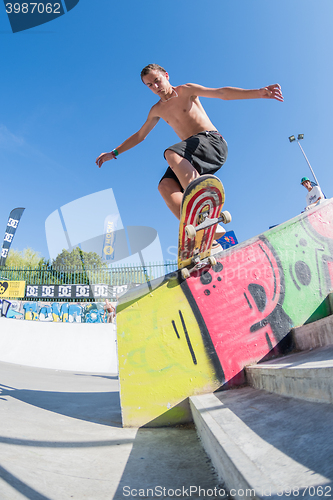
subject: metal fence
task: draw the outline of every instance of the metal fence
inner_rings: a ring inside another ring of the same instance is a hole
[[[84,269],[80,266],[64,268],[21,268],[17,267],[5,268],[7,267],[0,268],[0,279],[11,281],[25,281],[32,285],[36,285],[41,284],[45,285],[60,284],[104,284],[116,286],[126,285],[132,283],[140,284],[158,278],[176,270],[177,268],[177,262],[161,262],[149,263],[144,266],[133,265],[129,264],[125,265],[113,265],[107,268],[88,268]]]

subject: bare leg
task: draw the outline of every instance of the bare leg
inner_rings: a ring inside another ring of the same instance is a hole
[[[192,165],[190,162],[176,153],[170,150],[166,150],[165,157],[170,167],[177,177],[183,189],[186,189],[189,183],[200,176],[196,169]],[[168,207],[177,218],[180,219],[180,212],[183,195],[178,183],[174,179],[166,178],[160,182],[158,189]],[[223,235],[217,232],[214,237],[218,238]]]
[[[174,179],[168,178],[164,178],[160,183],[158,187],[159,191],[168,207],[175,216],[180,220],[180,211],[183,194],[178,183]]]
[[[177,177],[184,190],[190,182],[199,176],[199,174],[189,161],[179,155],[171,150],[167,150],[165,154],[166,159],[170,167]],[[183,194],[179,185],[174,179],[166,178],[160,182],[158,189],[168,207],[177,218],[180,219],[180,211]]]
[[[165,155],[166,161],[167,159],[168,164],[173,171],[177,177],[183,189],[186,189],[189,183],[199,176],[199,174],[189,161],[182,157],[176,153],[170,150],[166,150]]]

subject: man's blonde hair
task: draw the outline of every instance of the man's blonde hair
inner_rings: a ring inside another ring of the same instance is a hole
[[[141,79],[143,82],[143,77],[150,73],[152,71],[159,71],[165,74],[167,72],[164,68],[157,64],[152,63],[144,67],[141,72]]]

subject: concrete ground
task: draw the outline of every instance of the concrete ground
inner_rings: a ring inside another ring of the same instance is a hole
[[[0,363],[0,500],[70,500],[105,500],[144,497],[165,499],[173,497],[186,498],[222,498],[222,486],[218,486],[217,476],[198,439],[193,426],[174,428],[146,429],[122,428],[118,382],[117,375],[78,373],[27,367],[8,363]]]

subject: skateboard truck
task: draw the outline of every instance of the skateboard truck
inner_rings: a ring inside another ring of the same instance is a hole
[[[192,239],[196,237],[196,232],[202,230],[206,229],[221,222],[225,224],[230,223],[232,219],[230,212],[226,211],[222,211],[219,218],[212,218],[206,217],[204,221],[200,224],[196,226],[191,225],[187,225],[185,228],[186,233],[188,237],[188,238]]]
[[[210,256],[204,259],[201,259],[198,257],[192,259],[192,264],[194,264],[192,268],[188,269],[187,267],[182,268],[181,271],[181,275],[183,279],[186,279],[190,277],[191,273],[192,273],[201,269],[205,267],[209,264],[211,266],[215,266],[217,262],[215,257],[214,256]]]
[[[193,239],[196,237],[196,233],[201,230],[204,230],[221,222],[225,224],[230,223],[232,219],[230,212],[227,211],[223,211],[218,218],[210,218],[206,214],[202,223],[196,226],[190,225],[192,224],[186,226],[185,229],[186,234],[189,239]],[[181,269],[181,275],[183,279],[189,278],[192,272],[200,269],[204,267],[208,264],[213,267],[217,262],[215,256],[209,256],[203,259],[200,259],[200,254],[198,253],[192,257],[191,264],[194,266],[189,270],[187,266]]]

